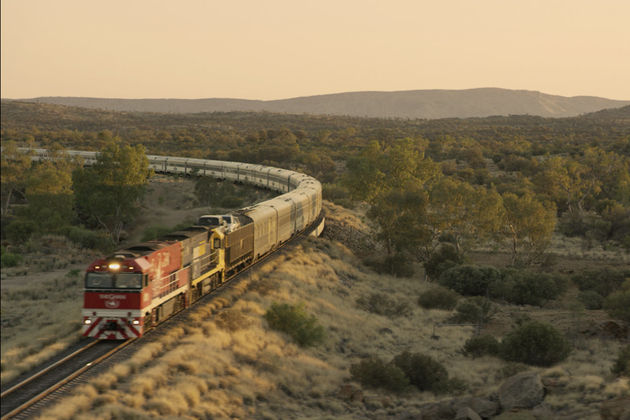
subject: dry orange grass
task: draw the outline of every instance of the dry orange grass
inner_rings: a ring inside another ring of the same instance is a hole
[[[412,392],[402,395],[389,395],[383,400],[379,391],[364,390],[365,401],[387,401],[371,405],[343,400],[337,396],[340,386],[350,380],[349,365],[371,354],[388,360],[405,350],[428,354],[444,364],[451,375],[466,381],[469,394],[486,395],[496,390],[501,382],[500,370],[505,364],[496,358],[486,357],[474,360],[461,355],[461,347],[473,333],[473,327],[440,325],[451,315],[448,311],[422,309],[416,303],[417,295],[432,286],[419,278],[401,279],[378,275],[364,268],[344,244],[324,239],[309,239],[271,260],[235,288],[226,290],[213,302],[189,311],[187,326],[170,330],[160,341],[145,345],[124,363],[95,379],[43,414],[42,418],[106,419],[115,418],[259,418],[264,419],[309,418],[380,418],[405,414],[419,414],[421,403],[445,398],[428,393]],[[586,338],[584,344],[564,362],[550,369],[535,368],[545,379],[555,384],[545,402],[556,413],[569,410],[590,416],[602,400],[629,393],[628,381],[613,378],[609,372],[619,344]],[[300,348],[285,335],[268,328],[262,316],[274,301],[292,304],[302,302],[327,330],[326,341],[314,348]],[[357,298],[376,292],[409,305],[413,310],[408,317],[389,318],[364,311],[356,305]]]
[[[2,313],[2,327],[1,331],[2,343],[2,372],[0,376],[3,384],[50,358],[80,338],[81,278],[77,275],[72,275],[41,282],[28,282],[22,286],[16,286],[3,290],[1,297]]]

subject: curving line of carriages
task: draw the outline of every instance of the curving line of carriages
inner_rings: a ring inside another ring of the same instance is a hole
[[[86,273],[83,315],[83,335],[100,339],[124,339],[142,336],[144,332],[218,287],[236,273],[252,264],[307,228],[315,226],[315,234],[320,234],[323,228],[321,184],[310,176],[284,169],[246,163],[148,155],[149,166],[157,172],[190,175],[203,175],[225,180],[244,183],[281,192],[279,196],[236,211],[229,217],[239,222],[233,226],[193,226],[148,242],[127,247],[91,264]],[[96,162],[97,152],[67,151],[70,156],[80,156],[87,166]],[[37,160],[49,158],[46,149],[33,149],[33,159]]]

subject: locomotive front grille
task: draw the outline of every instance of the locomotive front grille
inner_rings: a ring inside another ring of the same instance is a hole
[[[115,321],[108,321],[105,325],[103,329],[103,330],[108,331],[115,331],[119,329],[120,328],[117,322]]]

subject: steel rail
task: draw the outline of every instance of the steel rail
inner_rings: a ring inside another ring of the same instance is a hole
[[[103,361],[115,353],[121,350],[128,345],[135,341],[135,339],[129,339],[83,366],[34,397],[30,399],[1,417],[0,420],[8,419],[15,416],[52,393],[77,377],[92,367]],[[64,363],[73,357],[90,347],[99,342],[100,341],[95,341],[64,359]],[[27,383],[32,381],[35,378],[30,378],[4,392],[3,396],[9,393],[6,391],[14,391],[18,386],[22,387]],[[51,366],[43,370],[47,371],[51,370]],[[39,372],[36,377],[40,377],[43,373]],[[61,365],[58,362],[56,366]]]
[[[95,340],[57,361],[53,363],[47,367],[39,371],[31,376],[0,393],[0,398],[3,398],[8,395],[21,388],[32,381],[40,377],[46,373],[64,363],[79,354],[97,344],[99,341]]]
[[[87,363],[83,366],[34,397],[2,416],[0,420],[6,420],[19,414],[79,376],[89,369],[95,366],[108,358],[115,353],[139,339],[135,338],[126,341],[90,362]],[[308,227],[280,245],[272,251],[267,253],[257,260],[231,276],[220,286],[204,297],[212,299],[217,291],[236,284],[241,275],[256,269],[259,265],[276,255],[279,251],[297,243],[309,235],[324,223],[324,215],[320,213],[320,216]],[[2,397],[10,394],[36,379],[44,374],[70,360],[82,352],[102,341],[96,340],[76,351],[10,388],[2,393]],[[210,301],[207,299],[199,299],[190,306],[202,305]],[[167,322],[175,318],[175,316],[187,312],[182,309],[164,321]],[[161,326],[158,324],[149,329],[147,332],[157,329]]]

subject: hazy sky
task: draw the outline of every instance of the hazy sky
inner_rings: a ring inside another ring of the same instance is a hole
[[[26,98],[40,96],[77,96],[135,98],[194,98],[227,97],[254,99],[276,99],[338,92],[372,90],[455,89],[486,87],[535,90],[565,96],[588,95],[630,100],[630,0],[307,0],[170,0],[1,0],[1,95],[5,98]]]

